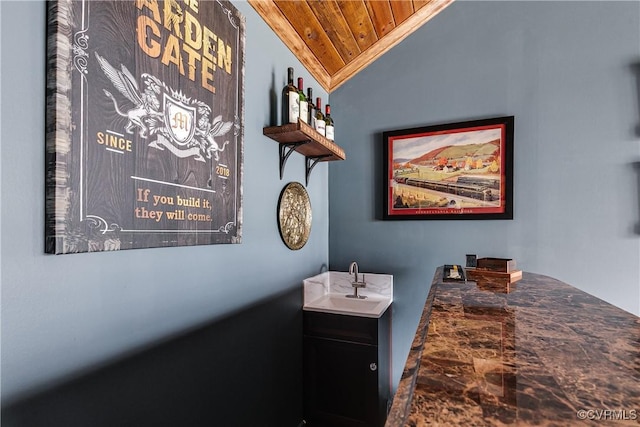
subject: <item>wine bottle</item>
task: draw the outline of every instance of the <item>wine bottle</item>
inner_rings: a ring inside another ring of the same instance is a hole
[[[321,104],[321,98],[317,96],[316,101],[315,124],[315,128],[317,132],[321,134],[323,136],[325,136],[325,128],[326,124],[324,118],[324,114],[322,113]]]
[[[315,130],[315,122],[314,124],[315,116],[315,106],[313,100],[312,92],[312,88],[310,86],[307,90],[308,112],[308,119],[307,123],[310,124]]]
[[[298,76],[298,83],[299,105],[299,116],[301,121],[308,123],[308,101],[306,95],[304,94],[303,83],[303,78]]]
[[[325,109],[325,136],[332,141],[334,141],[334,122],[330,114],[330,104],[326,104]]]
[[[290,123],[297,123],[299,116],[299,97],[298,90],[293,83],[293,76],[294,72],[292,67],[288,67],[288,83],[282,90],[282,124],[284,125]]]

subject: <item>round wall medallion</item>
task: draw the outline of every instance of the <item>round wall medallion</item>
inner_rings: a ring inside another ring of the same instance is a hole
[[[308,240],[311,228],[312,216],[312,211],[309,197],[307,192],[303,185],[297,182],[291,182],[285,186],[280,195],[278,206],[278,223],[280,234],[286,246],[293,250],[297,250],[303,247]]]

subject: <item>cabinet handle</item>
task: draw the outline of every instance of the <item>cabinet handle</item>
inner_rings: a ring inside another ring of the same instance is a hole
[[[373,363],[370,363],[369,367],[371,371],[376,371],[377,369],[377,364],[375,362],[371,362]]]

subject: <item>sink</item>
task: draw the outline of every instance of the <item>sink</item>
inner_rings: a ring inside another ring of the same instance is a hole
[[[327,306],[332,308],[346,310],[353,310],[370,311],[376,308],[379,304],[384,303],[384,300],[378,301],[367,299],[358,299],[348,298],[345,296],[330,296],[325,299]]]
[[[367,284],[365,288],[360,288],[358,294],[367,298],[361,299],[350,298],[346,296],[354,293],[351,283],[354,277],[346,272],[329,271],[304,280],[304,301],[303,310],[356,316],[377,318],[381,317],[392,302],[393,290],[393,276],[385,274],[359,273],[359,280],[364,276],[364,280]]]
[[[348,298],[344,295],[326,295],[304,306],[304,309],[308,311],[317,311],[338,314],[348,314],[365,317],[372,317],[379,318],[390,304],[390,301],[386,299],[354,299]]]

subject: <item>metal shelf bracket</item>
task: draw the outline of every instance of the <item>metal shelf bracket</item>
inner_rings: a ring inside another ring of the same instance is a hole
[[[279,146],[279,164],[280,180],[282,180],[285,166],[287,161],[291,154],[295,151],[296,147],[300,146],[311,141],[309,140],[300,142],[281,144]]]
[[[331,157],[331,155],[327,154],[328,155],[323,155],[312,157],[305,157],[305,172],[306,186],[308,186],[310,176],[311,172],[318,162],[327,157]]]

